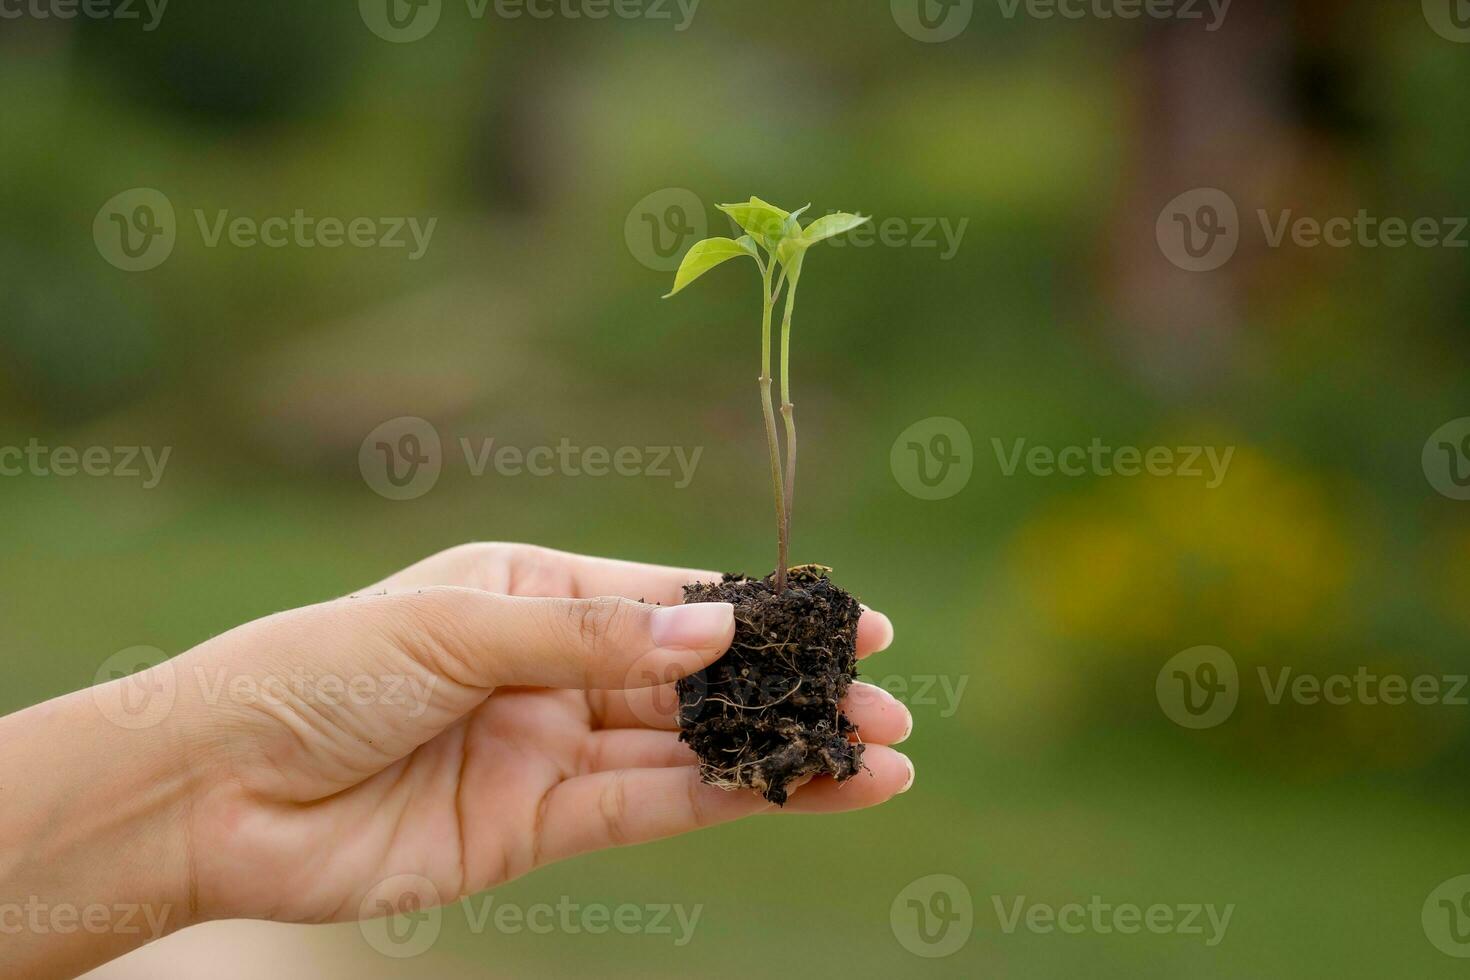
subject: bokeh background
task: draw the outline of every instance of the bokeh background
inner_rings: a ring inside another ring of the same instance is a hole
[[[369,950],[355,926],[217,933],[188,947],[216,965],[275,955],[302,976],[898,976],[1068,977],[1451,976],[1464,968],[1432,942],[1420,913],[1435,886],[1470,870],[1470,706],[1269,703],[1257,672],[1461,675],[1470,669],[1470,503],[1439,492],[1421,456],[1431,433],[1470,412],[1465,248],[1270,245],[1256,215],[1443,217],[1470,214],[1470,51],[1444,4],[1236,0],[1215,30],[1204,20],[1039,17],[1008,4],[885,1],[715,2],[632,17],[509,17],[446,0],[431,32],[405,44],[375,34],[373,4],[192,0],[140,21],[23,16],[0,23],[0,445],[170,447],[164,479],[17,474],[0,478],[0,711],[89,685],[114,652],[143,644],[175,654],[239,622],[351,590],[463,540],[519,540],[640,560],[768,572],[774,551],[758,402],[758,299],[754,272],[731,266],[666,303],[667,193],[691,190],[713,235],[728,232],[714,204],[750,196],[901,221],[895,241],[813,252],[798,305],[794,384],[803,437],[793,560],[818,562],[897,623],[899,642],[866,672],[914,702],[917,786],[887,807],[830,819],[767,819],[559,865],[496,890],[496,901],[703,905],[692,943],[655,935],[477,934],[452,909],[430,954],[398,962]],[[703,447],[696,479],[472,475],[459,438],[502,444]],[[1088,902],[1235,905],[1226,939],[1210,949],[1199,936],[1004,932],[994,904]],[[194,214],[267,216],[435,218],[425,255],[398,248],[208,247]],[[1084,445],[1232,447],[1227,478],[1005,475],[993,444]],[[1190,731],[1161,711],[1154,684],[1166,660],[1200,644],[1222,647],[1240,667],[1239,707],[1223,725]],[[443,475],[416,500],[387,500],[365,479],[358,450],[374,428],[401,415],[426,418],[444,439]],[[1220,188],[1239,208],[1239,249],[1218,270],[1183,271],[1155,232],[1168,202],[1196,188]],[[92,230],[105,201],[139,186],[162,192],[178,214],[173,253],[142,273],[111,265]],[[957,419],[974,439],[970,482],[941,501],[911,495],[889,451],[903,430],[933,416]],[[930,874],[954,875],[973,898],[974,929],[957,953],[931,960],[904,947],[902,890]],[[919,243],[924,223],[965,228],[956,250]]]

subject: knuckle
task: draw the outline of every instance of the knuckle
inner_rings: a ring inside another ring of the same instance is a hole
[[[473,686],[484,684],[483,673],[463,625],[467,619],[462,608],[463,598],[458,589],[443,587],[425,589],[409,595],[396,596],[392,630],[395,642],[413,660],[457,683]]]
[[[483,591],[500,592],[509,592],[514,569],[525,561],[524,555],[530,546],[504,542],[470,542],[453,547],[445,553],[461,572],[463,580],[468,584]]]
[[[614,646],[616,637],[628,618],[631,604],[630,600],[616,597],[603,597],[575,602],[571,605],[571,616],[581,644],[595,653],[606,653]]]
[[[628,836],[626,824],[627,812],[627,797],[626,774],[620,770],[612,774],[599,796],[598,805],[600,814],[604,822],[608,842],[613,846],[622,846],[630,842]]]
[[[686,782],[686,796],[691,826],[703,828],[710,825],[711,821],[701,800],[701,794],[704,785],[702,779],[692,776]]]

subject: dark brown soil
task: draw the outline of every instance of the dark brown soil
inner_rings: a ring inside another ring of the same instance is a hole
[[[771,577],[758,580],[727,574],[720,583],[687,585],[685,602],[730,602],[735,605],[736,631],[731,649],[709,668],[678,682],[681,736],[698,754],[704,781],[727,788],[753,788],[774,804],[783,805],[793,784],[823,773],[845,781],[860,770],[863,745],[853,739],[855,727],[838,707],[856,673],[856,635],[861,606],[853,596],[831,583],[823,566],[803,566],[791,570],[786,593],[776,596]]]

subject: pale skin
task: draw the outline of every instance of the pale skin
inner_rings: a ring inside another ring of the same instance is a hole
[[[309,923],[351,920],[402,905],[402,880],[421,882],[422,904],[448,903],[584,852],[651,841],[778,809],[753,792],[720,790],[700,782],[693,754],[678,739],[672,682],[716,660],[734,636],[733,610],[726,604],[679,605],[682,585],[714,573],[585,557],[524,545],[476,544],[444,551],[349,597],[267,617],[229,631],[143,674],[77,692],[0,719],[0,938],[8,977],[72,976],[154,938],[139,913],[140,930],[61,928],[71,909],[144,905],[171,932],[198,922],[235,917]],[[891,746],[907,737],[913,723],[905,706],[877,687],[857,683],[844,707],[865,744],[866,771],[841,785],[821,777],[795,790],[781,814],[842,812],[880,804],[912,785],[913,765]],[[115,723],[123,685],[172,693],[163,716],[135,729]],[[893,637],[887,617],[865,610],[858,628],[859,657],[884,649]]]

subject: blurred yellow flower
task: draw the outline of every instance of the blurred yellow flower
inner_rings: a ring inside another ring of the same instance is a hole
[[[1333,608],[1343,597],[1358,555],[1327,492],[1311,475],[1294,472],[1254,448],[1239,447],[1224,481],[1214,489],[1186,477],[1099,478],[1095,492],[1054,502],[1016,535],[1011,554],[1020,587],[1041,618],[1041,627],[1063,638],[1101,645],[1162,645],[1241,640],[1253,647],[1306,632],[1320,632],[1322,621],[1335,622]]]

